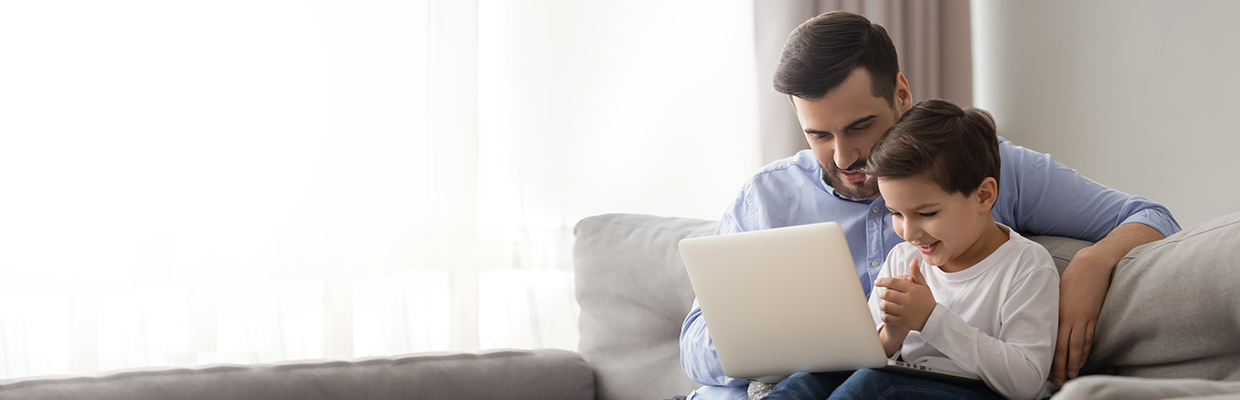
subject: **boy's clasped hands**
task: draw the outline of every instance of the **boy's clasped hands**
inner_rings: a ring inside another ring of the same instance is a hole
[[[910,274],[887,278],[880,278],[875,281],[875,286],[886,288],[879,295],[880,301],[879,308],[882,312],[883,330],[880,335],[889,357],[898,349],[910,331],[919,331],[923,329],[937,303],[920,269],[919,260],[913,259],[909,268]]]

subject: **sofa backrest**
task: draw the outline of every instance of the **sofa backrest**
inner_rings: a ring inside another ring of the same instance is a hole
[[[684,238],[712,235],[717,225],[716,221],[628,214],[607,214],[583,219],[575,227],[574,265],[577,297],[581,310],[579,322],[581,339],[578,351],[594,371],[597,400],[660,399],[687,394],[700,386],[689,379],[679,364],[679,334],[681,325],[692,305],[694,295],[678,251],[678,242]]]

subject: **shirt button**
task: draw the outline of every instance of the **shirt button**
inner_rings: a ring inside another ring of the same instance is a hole
[[[872,207],[872,209],[871,209],[873,213],[878,213],[879,211],[878,207]]]
[[[876,261],[871,261],[870,265],[873,267],[878,267],[879,265],[880,264]]]

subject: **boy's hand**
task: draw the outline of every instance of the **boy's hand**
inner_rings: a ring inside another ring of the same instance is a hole
[[[883,312],[882,319],[886,325],[909,330],[921,331],[937,303],[920,270],[919,260],[914,259],[909,268],[911,274],[907,276],[888,278],[882,278],[876,281],[874,285],[886,288],[880,295],[879,309]]]

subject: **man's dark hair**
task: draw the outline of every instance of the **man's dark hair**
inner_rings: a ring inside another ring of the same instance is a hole
[[[885,29],[860,15],[839,11],[835,11],[819,15],[803,23],[790,34],[773,77],[773,86],[776,91],[808,100],[820,99],[847,79],[856,68],[865,68],[871,76],[871,89],[874,96],[885,98],[889,104],[894,104],[894,93],[899,66],[895,48]]]
[[[988,176],[999,180],[1001,162],[995,125],[992,116],[986,111],[971,107],[963,109],[950,102],[942,100],[926,100],[914,106],[899,119],[872,148],[865,173],[875,179],[905,178],[925,173],[928,179],[950,193],[972,194]]]

